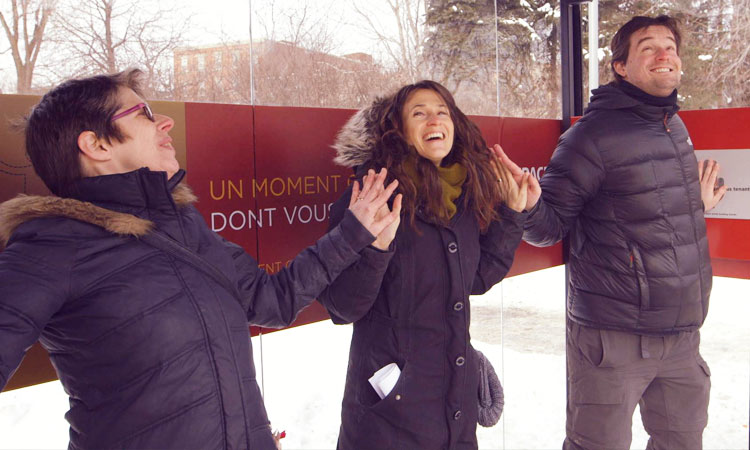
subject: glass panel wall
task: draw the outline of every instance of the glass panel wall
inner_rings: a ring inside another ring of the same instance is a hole
[[[505,407],[499,425],[489,428],[478,427],[479,449],[536,449],[559,448],[564,438],[565,414],[565,315],[564,266],[555,267],[508,278],[482,296],[473,296],[471,332],[473,346],[486,355],[495,368],[504,388]]]
[[[284,449],[332,449],[336,447],[341,419],[341,402],[343,398],[352,325],[335,325],[328,320],[259,336],[252,339],[256,368],[259,374],[258,381],[264,393],[264,399],[272,429],[285,432],[286,436],[281,442]]]
[[[708,424],[704,432],[703,442],[705,449],[743,449],[748,447],[748,412],[750,408],[750,330],[745,322],[750,312],[750,303],[746,294],[750,286],[750,280],[721,277],[714,277],[708,316],[701,330],[700,353],[708,364],[711,372],[711,389],[708,413]],[[637,411],[633,421],[633,448],[646,449],[648,438]]]
[[[35,449],[60,449],[67,448],[69,439],[69,423],[63,418],[69,407],[69,399],[60,382],[54,381],[6,392],[0,393],[0,432],[2,436],[0,443],[0,449],[30,450]]]
[[[680,54],[683,75],[681,85],[678,90],[681,109],[689,110],[750,106],[750,88],[746,82],[747,75],[750,70],[750,56],[747,51],[747,44],[750,40],[750,11],[747,7],[747,0],[730,0],[719,2],[704,0],[693,1],[671,0],[660,2],[598,0],[598,49],[596,53],[599,63],[599,79],[601,85],[613,80],[610,66],[611,56],[610,46],[611,40],[618,28],[633,16],[640,15],[655,16],[664,13],[680,20],[682,35],[682,42]],[[587,44],[588,10],[590,4],[584,3],[582,10],[584,25],[584,35],[583,42]],[[584,72],[588,71],[587,61],[592,51],[584,43]]]
[[[139,67],[146,71],[146,95],[152,99],[269,105],[356,108],[407,83],[427,78],[441,82],[453,92],[461,109],[470,114],[559,118],[559,66],[558,9],[555,2],[535,6],[530,3],[515,4],[486,1],[458,2],[450,0],[390,0],[382,2],[327,0],[219,0],[211,2],[186,2],[146,0],[9,0],[0,9],[10,28],[0,33],[0,93],[42,93],[67,78]],[[19,25],[26,16],[30,27],[13,29],[14,16]],[[15,15],[11,5],[19,6]]]
[[[259,105],[357,107],[405,83],[428,77],[444,83],[455,94],[466,113],[524,117],[559,118],[559,2],[509,2],[434,0],[391,0],[380,2],[328,0],[230,0],[179,2],[172,0],[9,0],[0,5],[0,11],[8,27],[0,31],[0,93],[42,93],[65,78],[140,67],[147,73],[147,90],[150,98],[235,103],[252,102],[251,74]],[[684,109],[718,108],[750,105],[750,92],[745,81],[750,62],[747,52],[749,12],[744,0],[651,2],[602,0],[598,2],[598,58],[601,84],[611,80],[608,47],[615,30],[631,16],[668,13],[682,20],[684,39],[682,53],[684,73],[680,96]],[[588,4],[583,4],[584,26]]]

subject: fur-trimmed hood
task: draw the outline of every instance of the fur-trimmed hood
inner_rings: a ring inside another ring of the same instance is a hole
[[[32,196],[21,194],[12,199],[0,204],[0,249],[4,249],[13,233],[17,227],[28,221],[39,218],[64,217],[96,225],[112,233],[120,235],[131,235],[137,237],[147,234],[153,227],[153,222],[134,215],[115,211],[100,207],[88,202],[70,198],[63,198],[55,196]],[[187,184],[181,183],[173,189],[172,196],[177,206],[184,206],[195,202],[197,198]]]
[[[378,124],[386,111],[391,99],[390,97],[377,97],[372,104],[357,111],[347,122],[338,133],[336,140],[332,147],[336,150],[337,155],[334,159],[335,163],[347,167],[359,166],[370,160],[374,148],[376,144]]]

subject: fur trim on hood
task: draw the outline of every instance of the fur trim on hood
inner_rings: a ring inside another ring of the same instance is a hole
[[[192,190],[188,185],[184,183],[180,183],[173,189],[172,194],[173,199],[178,206],[186,206],[191,204],[197,202],[198,198],[195,195]]]
[[[0,249],[4,249],[12,234],[18,226],[33,219],[55,217],[64,217],[99,226],[112,233],[120,235],[144,236],[154,227],[152,222],[130,214],[118,212],[97,206],[91,203],[69,198],[63,198],[55,196],[32,196],[21,194],[12,199],[0,204]],[[178,206],[184,206],[195,202],[197,198],[189,187],[183,183],[174,188],[172,195],[175,202]]]
[[[334,159],[334,163],[347,167],[360,166],[370,160],[372,152],[377,142],[377,131],[378,125],[390,102],[390,97],[378,97],[372,104],[357,111],[340,130],[332,147],[336,150],[337,155]]]

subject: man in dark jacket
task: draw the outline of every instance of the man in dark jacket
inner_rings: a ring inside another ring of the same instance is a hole
[[[300,253],[286,269],[268,276],[250,255],[210,230],[192,203],[195,199],[183,179],[169,135],[174,120],[152,112],[138,91],[139,70],[68,81],[46,94],[31,112],[26,122],[26,148],[35,170],[55,196],[43,197],[20,196],[0,206],[0,281],[0,389],[7,383],[28,348],[38,339],[47,350],[70,400],[70,448],[209,449],[276,449],[253,367],[248,323],[272,328],[288,325],[339,273],[372,249],[368,247],[381,232],[390,238],[398,225],[399,201],[390,212],[385,202],[397,186],[382,187],[385,174],[370,173],[361,190],[356,186],[342,224]],[[371,266],[373,273],[386,268]]]
[[[650,439],[648,448],[697,449],[702,447],[702,432],[706,425],[710,383],[708,366],[699,354],[699,331],[707,312],[712,279],[704,213],[717,204],[726,188],[714,190],[719,165],[709,161],[704,169],[698,165],[688,133],[677,113],[677,90],[681,75],[680,34],[674,18],[635,17],[618,30],[612,41],[612,68],[616,81],[595,90],[584,116],[562,136],[541,181],[541,200],[538,185],[531,188],[524,240],[539,246],[553,245],[566,235],[570,236],[567,347],[568,388],[566,449],[626,449],[630,447],[632,416],[637,403]]]

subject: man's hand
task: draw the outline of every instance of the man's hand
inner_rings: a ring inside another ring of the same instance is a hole
[[[501,181],[501,190],[510,188],[510,186],[504,186],[502,181],[503,177],[501,167],[506,169],[520,189],[524,190],[524,203],[519,211],[525,210],[529,211],[536,205],[541,195],[541,188],[538,180],[528,172],[525,172],[505,154],[500,145],[496,144],[490,149],[496,162],[495,171]],[[506,195],[504,191],[502,195]]]
[[[387,201],[398,186],[398,180],[393,181],[384,189],[384,182],[388,171],[384,167],[377,175],[371,168],[364,178],[361,190],[357,181],[353,185],[349,208],[362,225],[372,234],[378,238],[373,244],[381,240],[381,244],[385,243],[386,250],[395,235],[398,222],[395,226],[389,239],[390,230],[381,239],[380,235],[396,221],[400,221],[401,195],[399,194],[395,200],[393,210],[388,210]]]
[[[698,162],[699,178],[701,192],[701,196],[704,206],[704,211],[707,212],[715,207],[721,200],[726,193],[727,187],[723,185],[717,186],[718,175],[720,168],[719,163],[712,160],[703,160]]]

